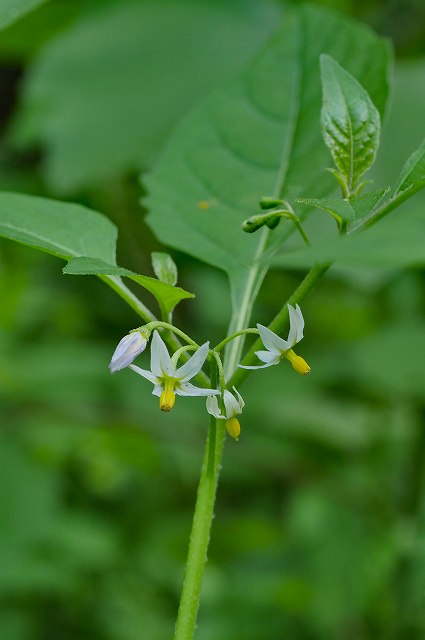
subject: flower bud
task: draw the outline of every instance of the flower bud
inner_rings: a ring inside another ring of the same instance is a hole
[[[145,350],[150,335],[146,332],[140,331],[135,331],[122,338],[115,350],[109,365],[110,372],[113,373],[126,367],[131,364],[136,357]]]
[[[266,196],[262,196],[259,202],[260,208],[264,210],[268,209],[272,209],[280,207],[283,203],[284,201],[280,199]]]
[[[275,211],[267,213],[254,215],[247,219],[242,223],[242,230],[248,233],[252,233],[258,230],[265,225],[272,229],[274,229],[280,221],[280,211],[276,213]]]

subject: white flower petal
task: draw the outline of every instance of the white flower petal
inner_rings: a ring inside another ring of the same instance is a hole
[[[111,374],[126,367],[146,348],[147,342],[146,336],[142,335],[138,330],[123,337],[117,346],[112,357],[109,367]]]
[[[164,389],[162,384],[155,384],[154,388],[152,392],[152,395],[159,397],[160,397]]]
[[[198,349],[186,363],[176,370],[175,375],[176,378],[182,381],[186,381],[190,379],[196,375],[201,369],[208,355],[209,349],[209,342],[206,342]]]
[[[129,367],[131,369],[140,375],[154,384],[160,384],[160,380],[150,371],[142,369],[136,365],[130,364]]]
[[[274,362],[274,361],[278,362],[279,361],[281,356],[280,352],[274,351],[256,351],[255,353],[260,360],[265,363],[269,364]]]
[[[158,332],[154,330],[151,346],[151,369],[152,373],[159,377],[167,376],[172,377],[175,372],[175,368],[172,362],[166,346]]]
[[[238,391],[234,385],[233,388],[236,397],[237,397],[239,404],[241,412],[245,405],[245,403],[241,395]]]
[[[175,389],[175,394],[182,396],[201,396],[218,395],[221,393],[217,390],[197,387],[187,382],[181,382]]]
[[[290,347],[286,341],[269,329],[263,325],[257,324],[257,326],[261,338],[265,347],[270,351],[278,351],[280,352],[288,350]]]
[[[295,308],[288,304],[289,317],[290,321],[290,328],[288,338],[289,347],[291,348],[303,339],[304,319],[300,308],[298,303]]]
[[[239,368],[242,368],[251,370],[265,368],[278,364],[278,361],[274,361],[272,362],[267,364],[254,366],[247,366],[239,364],[238,365]]]
[[[218,419],[226,419],[226,417],[222,415],[219,408],[218,401],[216,396],[208,396],[206,400],[206,404],[207,412],[211,415]]]
[[[223,394],[223,398],[226,410],[227,420],[233,417],[236,415],[241,413],[242,409],[239,404],[238,400],[234,397],[232,393],[226,389]]]

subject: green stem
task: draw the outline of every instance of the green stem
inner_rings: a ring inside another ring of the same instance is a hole
[[[269,325],[270,329],[278,334],[281,331],[287,322],[289,314],[287,304],[294,305],[301,302],[314,287],[323,276],[329,268],[329,264],[313,266],[303,280],[278,313]],[[228,387],[239,387],[249,374],[249,370],[239,368],[235,369],[228,383]],[[255,364],[256,360],[255,351],[262,349],[262,343],[261,339],[257,339],[243,360],[242,364],[249,366]]]
[[[214,347],[213,351],[219,352],[224,346],[237,337],[242,335],[249,334],[259,334],[258,329],[252,328],[246,328],[248,329],[243,329],[236,332],[228,336],[215,347]]]
[[[224,423],[211,416],[208,436],[203,460],[191,533],[184,579],[178,615],[175,630],[174,640],[192,640],[195,630],[203,577],[206,561],[212,521],[225,435]],[[216,385],[216,365],[214,360],[211,360],[211,383]]]
[[[418,181],[416,184],[395,196],[377,210],[359,222],[357,226],[353,228],[353,232],[365,228],[372,226],[377,222],[414,195],[419,191],[424,188],[424,181]]]
[[[152,331],[157,328],[163,328],[177,335],[188,343],[188,344],[197,348],[200,346],[193,340],[184,332],[173,325],[169,323],[164,321],[155,320],[142,327],[145,329]]]

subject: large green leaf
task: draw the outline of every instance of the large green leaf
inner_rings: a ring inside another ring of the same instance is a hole
[[[380,128],[380,118],[379,113],[370,98],[367,92],[356,79],[336,62],[331,56],[323,54],[321,58],[321,72],[323,92],[323,103],[321,115],[321,121],[323,137],[337,168],[336,174],[344,186],[344,190],[349,195],[356,192],[361,177],[373,164],[379,144]]]
[[[45,2],[47,0],[1,0],[0,5],[0,29],[9,26],[28,12],[34,9]]]
[[[272,0],[264,0],[260,4],[254,0],[212,0],[201,2],[197,0],[127,0],[113,3],[92,3],[87,13],[45,47],[30,69],[24,87],[22,111],[12,133],[17,143],[26,144],[40,141],[46,145],[46,175],[51,185],[62,192],[68,192],[127,171],[149,166],[176,120],[222,79],[227,78],[244,64],[273,30],[281,15],[280,7]]]
[[[0,193],[0,235],[68,260],[78,256],[87,256],[100,259],[115,265],[115,251],[117,236],[116,227],[104,216],[83,206],[32,196],[10,193]]]
[[[71,260],[63,269],[63,274],[78,275],[95,275],[124,276],[129,278],[150,292],[156,299],[162,311],[167,315],[171,313],[175,307],[181,300],[194,297],[194,295],[179,287],[176,287],[154,278],[133,273],[129,270],[109,264],[102,260],[83,257],[79,257]]]
[[[382,113],[388,92],[387,74],[388,52],[386,43],[364,27],[325,10],[309,6],[302,6],[288,13],[282,27],[241,75],[201,104],[177,129],[155,170],[147,178],[149,216],[148,223],[163,242],[223,269],[229,274],[232,288],[235,327],[245,324],[256,291],[266,270],[272,251],[264,251],[268,236],[267,231],[251,235],[241,232],[241,222],[256,210],[259,196],[268,195],[291,199],[303,195],[322,197],[331,193],[334,181],[324,170],[328,160],[328,152],[322,140],[319,126],[321,97],[319,57],[322,52],[330,53],[363,84]],[[285,224],[271,233],[269,248],[276,250],[286,235]]]

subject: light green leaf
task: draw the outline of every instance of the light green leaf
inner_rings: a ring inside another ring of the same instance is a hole
[[[82,256],[87,256],[104,260],[109,263],[115,264],[115,251],[117,236],[116,227],[104,216],[83,206],[32,196],[10,193],[0,193],[0,235],[41,250],[67,260],[73,257]]]
[[[281,225],[272,232],[242,233],[241,222],[257,210],[260,196],[283,197],[289,201],[308,192],[322,198],[331,194],[335,183],[324,170],[329,155],[322,141],[319,124],[321,93],[319,57],[323,51],[331,53],[361,81],[382,111],[388,94],[387,74],[388,52],[386,43],[364,27],[321,8],[303,5],[287,13],[284,24],[242,74],[197,107],[179,126],[155,169],[145,180],[148,193],[147,204],[150,210],[147,221],[159,238],[165,243],[225,270],[231,281],[234,321],[233,328],[239,328],[247,321],[253,299],[266,272],[272,255],[286,238],[288,225]]]
[[[387,194],[391,191],[391,187],[377,190],[367,193],[361,195],[351,199],[351,204],[355,212],[356,219],[360,219],[372,212],[381,204]]]
[[[360,219],[372,212],[383,199],[390,190],[390,188],[378,190],[349,199],[322,198],[323,199],[301,198],[296,199],[296,202],[324,210],[329,213],[338,220],[341,219],[347,222],[352,222],[357,219]]]
[[[222,80],[228,78],[246,62],[279,23],[281,11],[277,3],[270,0],[233,0],[229,2],[200,2],[196,0],[145,0],[137,2],[124,1],[109,3],[91,3],[88,12],[44,48],[30,69],[24,84],[21,113],[13,128],[15,144],[25,145],[42,142],[46,148],[46,177],[55,190],[65,193],[121,174],[125,171],[149,167],[178,118]]]
[[[323,54],[321,58],[321,72],[323,91],[323,103],[321,115],[321,121],[323,137],[338,170],[339,179],[346,185],[346,195],[355,194],[361,177],[373,164],[379,144],[380,128],[380,118],[379,113],[363,86],[347,71],[336,62],[331,56]]]
[[[71,260],[63,269],[63,274],[78,275],[97,275],[124,276],[129,278],[150,292],[156,299],[161,309],[168,315],[181,300],[194,297],[194,294],[190,293],[179,287],[175,287],[171,285],[151,277],[136,274],[129,270],[109,264],[102,260],[83,257],[79,257]]]
[[[178,276],[177,267],[173,259],[169,254],[161,252],[152,252],[151,256],[153,269],[156,276],[159,280],[173,286],[176,285]]]
[[[379,224],[360,232],[342,238],[336,235],[324,240],[312,247],[280,253],[274,257],[274,266],[306,269],[318,263],[335,262],[336,266],[363,267],[400,267],[425,265],[425,219],[421,206],[404,211],[403,215],[386,217]]]
[[[329,213],[339,222],[341,219],[348,222],[354,221],[356,217],[355,211],[349,199],[345,199],[325,198],[321,199],[303,198],[298,198],[296,202],[324,210]]]
[[[396,196],[407,190],[413,189],[416,191],[425,186],[425,138],[420,146],[409,158],[403,168],[395,189],[395,194]]]
[[[7,27],[19,19],[24,15],[38,6],[47,1],[45,0],[1,0],[0,5],[0,29]]]

